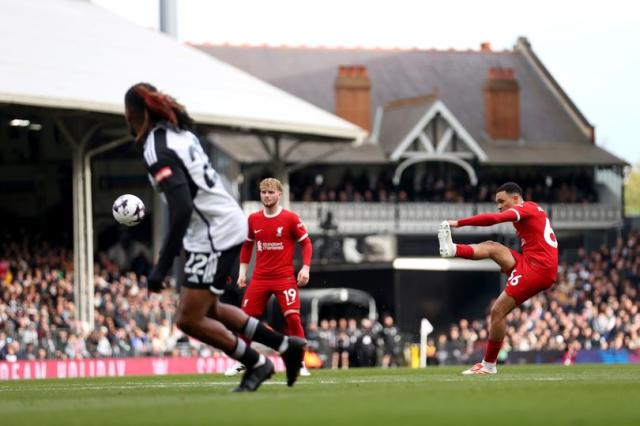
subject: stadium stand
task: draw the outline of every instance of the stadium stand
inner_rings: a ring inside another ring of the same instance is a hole
[[[120,271],[116,263],[101,255],[95,269],[96,328],[92,331],[84,329],[74,317],[71,250],[24,236],[5,239],[0,257],[0,361],[145,356],[206,356],[212,354],[208,347],[185,337],[172,322],[176,304],[169,298],[148,298],[144,278],[133,273]],[[637,302],[640,289],[640,232],[632,231],[624,238],[618,239],[612,247],[603,246],[596,251],[579,250],[576,259],[561,263],[558,283],[548,292],[538,295],[510,314],[507,342],[501,358],[505,359],[509,351],[537,351],[552,350],[570,352],[582,349],[640,349],[640,314]],[[328,318],[308,325],[308,333],[312,348],[326,367],[345,368],[349,366],[392,365],[402,362],[400,332],[386,317],[383,324],[353,318],[336,320]],[[429,343],[429,362],[437,364],[458,364],[477,358],[486,341],[485,318],[470,318],[461,320]]]

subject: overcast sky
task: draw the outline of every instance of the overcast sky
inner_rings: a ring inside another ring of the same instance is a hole
[[[587,118],[596,128],[597,143],[630,162],[640,162],[640,137],[637,128],[640,122],[640,2],[620,0],[596,1],[543,0],[523,2],[503,0],[463,1],[397,0],[392,1],[330,0],[315,1],[293,0],[178,0],[178,38],[183,41],[213,43],[328,46],[399,47],[477,49],[481,42],[489,41],[494,49],[511,49],[519,36],[526,36],[537,54]],[[98,4],[145,27],[158,28],[158,0],[92,0]]]

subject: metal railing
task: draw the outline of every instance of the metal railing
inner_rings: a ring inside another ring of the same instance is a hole
[[[442,220],[466,217],[480,213],[497,211],[493,203],[427,203],[417,202],[395,203],[359,202],[292,202],[290,208],[301,217],[309,232],[313,234],[322,232],[321,224],[326,218],[328,212],[332,213],[334,222],[341,234],[379,234],[383,233],[404,234],[433,234]],[[541,204],[551,219],[554,229],[603,229],[619,226],[622,222],[622,214],[620,205],[602,204],[559,204]],[[458,232],[473,233],[498,233],[511,234],[515,231],[510,223],[504,223],[491,227],[475,227],[461,228]],[[243,202],[243,208],[247,214],[260,209],[260,203],[253,201]]]

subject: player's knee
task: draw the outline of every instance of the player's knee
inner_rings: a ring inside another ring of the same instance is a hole
[[[487,249],[490,251],[492,251],[501,246],[500,245],[500,244],[494,241],[490,240],[489,240],[482,243],[485,247]]]
[[[179,329],[185,333],[191,335],[195,327],[195,322],[193,318],[181,312],[177,312],[176,325]]]
[[[502,307],[497,304],[494,304],[491,308],[490,312],[490,316],[492,321],[497,321],[501,320],[506,316]]]

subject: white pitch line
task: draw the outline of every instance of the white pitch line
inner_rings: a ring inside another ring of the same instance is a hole
[[[223,382],[186,382],[152,383],[128,382],[109,385],[72,384],[74,383],[51,385],[37,385],[15,388],[0,386],[0,392],[62,391],[93,390],[141,390],[148,389],[214,387],[229,386],[235,386],[235,382],[227,381]],[[316,385],[357,384],[412,383],[457,382],[475,380],[468,377],[435,377],[423,376],[410,378],[404,377],[383,377],[364,379],[336,379],[305,381],[299,381],[296,385]],[[526,380],[516,377],[509,377],[483,376],[483,380],[494,382],[515,382]],[[525,379],[529,381],[553,382],[566,380],[562,377],[535,377]],[[268,381],[263,385],[284,385],[285,381]],[[580,378],[573,377],[569,380],[579,380]]]

